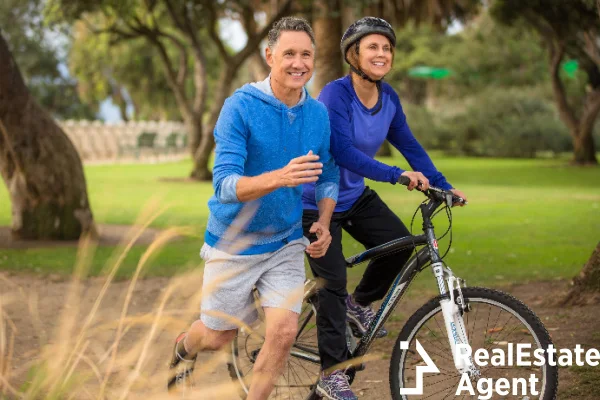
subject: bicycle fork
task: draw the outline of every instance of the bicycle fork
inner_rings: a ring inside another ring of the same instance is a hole
[[[455,277],[450,269],[443,266],[442,262],[432,263],[433,272],[436,279],[440,293],[443,297],[440,303],[450,347],[452,351],[453,360],[456,368],[460,373],[469,373],[470,376],[477,376],[480,374],[473,361],[469,347],[469,341],[463,318],[463,313],[469,311],[469,304],[466,303],[462,295],[461,284],[464,284],[464,280]],[[455,290],[457,294],[455,297]]]

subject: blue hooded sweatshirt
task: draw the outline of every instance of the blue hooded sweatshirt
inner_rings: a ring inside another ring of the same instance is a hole
[[[339,171],[330,153],[330,128],[327,110],[324,105],[310,97],[305,88],[300,102],[291,108],[272,95],[268,79],[257,84],[246,84],[225,101],[214,131],[216,145],[213,178],[215,193],[208,202],[210,212],[205,237],[207,245],[220,247],[225,251],[238,243],[244,243],[243,249],[235,251],[239,255],[259,254],[276,251],[288,242],[302,237],[302,185],[290,188],[280,188],[252,202],[242,203],[236,198],[236,182],[243,176],[255,176],[285,167],[293,158],[305,155],[311,150],[320,157],[319,162],[323,163],[323,171],[315,185],[315,203],[326,197],[337,200]],[[250,218],[240,215],[243,207],[247,207]],[[226,233],[231,226],[237,234],[232,236]]]

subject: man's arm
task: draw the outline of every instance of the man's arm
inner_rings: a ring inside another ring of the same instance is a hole
[[[228,99],[222,109],[214,131],[216,146],[213,173],[213,183],[215,190],[215,195],[221,203],[234,203],[245,202],[257,199],[281,187],[292,187],[304,183],[315,182],[321,172],[322,164],[318,162],[319,157],[311,152],[307,155],[293,159],[284,168],[252,177],[244,176],[244,167],[249,155],[247,149],[247,134],[243,107]]]
[[[310,152],[306,155],[292,159],[284,168],[277,170],[264,173],[254,177],[250,177],[242,176],[237,179],[236,190],[237,199],[241,202],[246,202],[255,200],[268,194],[281,187],[294,187],[304,183],[316,182],[322,172],[323,164],[318,162],[319,156]]]

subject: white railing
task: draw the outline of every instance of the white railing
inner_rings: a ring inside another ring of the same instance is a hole
[[[157,160],[187,153],[187,138],[184,123],[172,121],[134,121],[114,123],[105,123],[101,121],[76,120],[66,120],[64,121],[57,121],[64,131],[69,137],[79,152],[81,159],[85,162],[116,162],[129,160],[146,159],[150,157]],[[143,133],[146,138],[140,138]]]

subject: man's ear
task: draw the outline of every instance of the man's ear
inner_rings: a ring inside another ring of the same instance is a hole
[[[267,46],[265,50],[265,58],[267,63],[271,68],[273,65],[273,54],[271,48]]]

